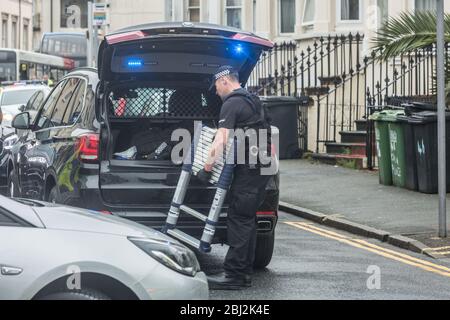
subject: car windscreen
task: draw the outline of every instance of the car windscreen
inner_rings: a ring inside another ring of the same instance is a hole
[[[25,90],[9,91],[4,91],[1,97],[0,106],[9,105],[16,105],[21,104],[26,105],[29,100],[31,97],[38,89],[23,89]]]

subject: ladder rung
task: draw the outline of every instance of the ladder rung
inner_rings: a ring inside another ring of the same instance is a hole
[[[185,233],[178,229],[169,229],[167,232],[168,234],[177,239],[181,241],[190,245],[195,248],[200,248],[200,240],[197,239]]]
[[[190,208],[186,206],[182,205],[181,207],[180,205],[180,210],[190,215],[195,217],[200,220],[204,222],[206,222],[207,218],[206,216],[197,211]]]
[[[215,166],[214,165],[212,172],[212,173],[217,175],[220,176],[222,172],[222,169],[220,169]],[[201,171],[204,167],[200,165],[199,165],[196,163],[194,163],[193,168],[197,171]]]

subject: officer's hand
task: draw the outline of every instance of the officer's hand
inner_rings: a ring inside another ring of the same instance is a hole
[[[209,179],[210,181],[212,172],[208,172],[203,169],[202,170],[198,172],[197,177],[203,184],[209,184]]]
[[[204,171],[209,172],[211,172],[213,168],[213,164],[205,164]]]

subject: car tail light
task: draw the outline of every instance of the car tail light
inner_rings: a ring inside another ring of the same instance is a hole
[[[99,143],[99,134],[88,134],[80,137],[78,139],[77,149],[79,153],[79,158],[82,162],[89,163],[98,163]]]
[[[275,216],[276,214],[276,212],[274,211],[259,211],[255,214],[257,214],[257,216]]]
[[[103,210],[99,211],[103,214],[108,215],[112,215],[112,212],[105,210]]]

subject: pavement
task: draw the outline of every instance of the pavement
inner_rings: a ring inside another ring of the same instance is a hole
[[[230,300],[354,300],[383,300],[450,299],[450,260],[436,260],[421,254],[408,251],[377,240],[355,235],[313,222],[281,211],[276,229],[274,254],[271,262],[266,269],[255,271],[252,287],[239,291],[210,291],[210,299],[223,301]],[[209,275],[221,271],[224,258],[227,252],[228,246],[214,245],[210,254],[198,253],[199,261],[203,271]]]
[[[437,237],[438,231],[438,195],[423,194],[391,186],[379,185],[378,172],[355,170],[311,162],[311,160],[282,160],[281,165],[281,180],[280,193],[281,209],[307,219],[342,230],[369,237],[414,251],[427,254],[435,258],[444,258],[450,256],[450,239],[441,239]]]

